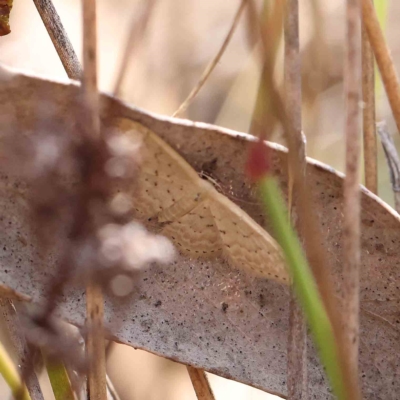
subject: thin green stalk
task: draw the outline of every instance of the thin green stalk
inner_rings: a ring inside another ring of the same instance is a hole
[[[290,224],[287,212],[282,195],[274,177],[268,175],[260,180],[261,197],[272,224],[276,237],[284,253],[290,273],[292,277],[295,291],[303,309],[309,324],[310,329],[315,341],[323,364],[332,387],[333,391],[339,400],[346,399],[343,377],[340,367],[338,353],[332,327],[325,309],[323,305],[312,273],[310,269],[297,236]]]
[[[31,398],[25,386],[26,385],[22,385],[21,379],[15,366],[9,355],[1,342],[0,343],[0,372],[7,384],[10,388],[15,398],[18,398],[22,400],[31,400]]]
[[[72,389],[71,384],[65,365],[59,362],[51,362],[44,356],[46,367],[49,378],[53,391],[54,396],[56,400],[76,400]]]

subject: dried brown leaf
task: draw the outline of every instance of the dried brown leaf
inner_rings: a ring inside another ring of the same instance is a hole
[[[206,261],[192,260],[187,257],[180,257],[170,266],[153,266],[143,273],[138,291],[129,303],[107,298],[104,318],[110,322],[110,336],[116,340],[280,395],[286,396],[286,344],[287,340],[289,291],[287,286],[232,269],[221,260]],[[360,368],[365,399],[397,399],[400,388],[398,357],[400,349],[400,309],[398,297],[400,281],[398,246],[400,241],[400,216],[364,188],[361,195],[362,209],[361,293]],[[219,184],[222,191],[260,224],[264,224],[261,208],[257,202],[257,190],[245,177],[246,145],[251,136],[203,124],[176,120],[148,114],[102,95],[103,115],[128,117],[152,130],[179,152],[196,171],[204,171]],[[44,288],[55,269],[56,252],[39,260],[36,252],[34,235],[28,230],[25,219],[29,190],[23,195],[15,189],[17,178],[2,173],[1,220],[2,247],[0,254],[0,276],[2,284],[31,297],[36,302],[43,301]],[[51,118],[68,131],[74,128],[78,89],[75,84],[62,84],[11,72],[0,71],[0,121],[3,128],[17,127],[16,134],[29,133],[36,129],[40,109],[46,104],[51,105]],[[312,160],[308,160],[308,184],[315,203],[314,208],[323,229],[321,240],[327,249],[338,292],[343,258],[341,241],[343,224],[342,177],[332,169]],[[58,315],[80,326],[84,320],[83,287],[69,287]],[[310,398],[332,399],[314,351],[309,351],[309,370]],[[270,144],[273,157],[273,169],[285,189],[287,185],[286,169],[287,153],[281,146]]]

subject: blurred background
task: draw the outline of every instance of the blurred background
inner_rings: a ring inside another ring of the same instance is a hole
[[[146,33],[135,46],[135,51],[125,75],[121,97],[139,108],[170,116],[194,87],[208,62],[215,56],[229,29],[240,0],[223,1],[207,0],[164,0],[156,3]],[[310,0],[300,2],[300,23],[302,58],[303,96],[303,125],[307,140],[307,154],[343,172],[344,166],[344,111],[342,74],[344,51],[344,0]],[[211,123],[241,131],[248,132],[261,72],[253,50],[248,47],[246,26],[242,15],[241,22],[219,64],[184,116],[189,119]],[[114,348],[108,361],[109,373],[122,400],[196,399],[184,366],[126,346],[119,345]],[[34,5],[31,0],[15,0],[11,16],[11,34],[0,38],[0,63],[26,70],[55,79],[68,79]],[[99,84],[102,91],[112,91],[129,32],[130,25],[141,8],[142,0],[98,0],[99,54]],[[79,58],[81,58],[81,2],[77,0],[53,0]],[[400,43],[396,29],[400,8],[400,2],[375,0],[376,6],[387,3],[387,10],[379,8],[388,42],[396,66],[400,69]],[[210,376],[217,399],[272,399],[273,397],[255,389],[214,376]],[[386,163],[379,144],[379,195],[392,206],[393,200]],[[377,84],[377,120],[385,119],[397,142],[395,127],[382,86]],[[276,64],[276,79],[282,79],[282,52]],[[0,388],[0,397],[5,398],[2,394],[7,392]],[[281,141],[277,133],[273,139]]]

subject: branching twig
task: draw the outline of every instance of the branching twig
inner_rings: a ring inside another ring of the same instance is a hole
[[[369,42],[367,32],[363,23],[362,32],[362,91],[364,108],[363,109],[363,133],[364,155],[364,165],[365,183],[367,188],[374,193],[377,194],[377,187],[378,183],[377,172],[377,147],[376,132],[375,109],[375,99],[374,60],[373,53]]]
[[[390,52],[388,47],[377,17],[376,12],[371,0],[362,0],[362,6],[363,20],[369,39],[373,51],[375,56],[386,92],[399,133],[400,131],[400,85],[393,62],[391,58]]]
[[[347,353],[346,361],[353,377],[358,377],[359,314],[360,244],[360,202],[359,169],[360,152],[359,125],[360,78],[361,52],[361,37],[359,28],[361,11],[358,0],[347,0],[347,45],[344,72],[346,107],[346,176],[344,182],[343,232],[344,264],[343,272],[344,302],[346,313],[346,323],[344,327],[345,348]],[[361,394],[358,390],[352,393],[351,399],[361,399]]]
[[[398,213],[400,213],[400,159],[391,134],[389,132],[385,121],[382,121],[377,124],[377,131],[379,135],[386,158],[388,164],[391,184],[394,194],[395,204],[395,208]]]
[[[201,89],[217,65],[225,51],[235,31],[240,19],[242,13],[247,3],[247,0],[241,0],[239,7],[234,17],[232,24],[228,33],[221,47],[214,58],[212,59],[203,72],[203,73],[196,85],[192,90],[188,96],[174,113],[173,113],[172,117],[175,117],[183,113]]]
[[[285,97],[287,114],[290,118],[296,134],[301,137],[302,122],[301,111],[302,98],[301,87],[301,71],[299,45],[299,15],[298,0],[286,0],[284,32],[285,44],[284,75]],[[301,307],[296,298],[294,291],[292,289],[291,293],[289,325],[287,375],[288,399],[293,400],[307,398],[308,379],[307,376],[307,333],[306,326]],[[294,196],[289,196],[290,202],[288,208],[291,215],[293,224],[297,225],[297,201],[292,202],[298,197],[296,192]],[[298,148],[296,153],[300,163],[304,165],[305,155],[305,143],[301,140],[302,146]],[[293,189],[297,192],[297,183],[290,179],[289,182],[289,194]],[[305,181],[305,168],[302,172]],[[291,172],[289,176],[294,176]]]
[[[83,64],[82,87],[84,105],[83,122],[82,127],[88,142],[100,140],[99,100],[97,86],[97,35],[96,12],[96,0],[83,0]],[[86,345],[86,351],[88,355],[89,368],[88,379],[89,398],[92,400],[106,400],[106,378],[105,345],[103,331],[103,325],[104,303],[101,285],[91,277],[86,289],[87,332]],[[90,216],[90,211],[87,209],[87,216]],[[86,206],[90,207],[90,203]]]
[[[81,73],[81,67],[79,61],[61,21],[59,16],[51,0],[33,0],[45,26],[54,46],[65,69],[69,78],[74,79],[80,79]]]

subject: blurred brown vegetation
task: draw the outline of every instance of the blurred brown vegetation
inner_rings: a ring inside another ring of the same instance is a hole
[[[128,102],[150,111],[170,115],[174,112],[196,83],[209,60],[214,57],[226,35],[240,1],[184,0],[165,0],[156,4],[146,34],[137,45],[124,80],[122,96]],[[300,23],[303,71],[303,104],[304,130],[307,137],[307,154],[330,165],[342,171],[344,164],[343,112],[342,75],[344,48],[344,1],[317,0],[318,12],[313,11],[311,2],[300,2],[301,19]],[[208,81],[187,111],[185,118],[212,123],[242,131],[248,130],[256,95],[260,72],[254,56],[247,48],[245,24],[241,23],[223,57]],[[195,399],[185,367],[124,346],[116,346],[109,359],[110,375],[122,399]],[[28,0],[15,0],[11,18],[11,34],[0,39],[0,62],[21,69],[28,69],[52,78],[66,79],[66,75],[32,1]],[[140,6],[141,0],[98,0],[99,16],[100,89],[107,91],[112,90],[132,19]],[[54,2],[79,57],[81,52],[81,6],[78,0],[58,0]],[[244,398],[253,399],[270,398],[267,394],[212,376],[217,398]],[[396,30],[397,18],[400,14],[400,2],[391,1],[389,5],[386,33],[395,63],[400,68],[400,44]],[[393,204],[388,173],[382,150],[379,154],[379,195],[388,203]],[[382,89],[378,92],[377,109],[377,120],[386,119],[391,131],[395,133],[395,127]],[[277,60],[276,79],[282,79],[282,60]],[[273,139],[281,140],[277,133]]]

